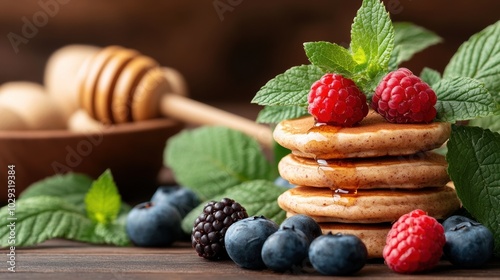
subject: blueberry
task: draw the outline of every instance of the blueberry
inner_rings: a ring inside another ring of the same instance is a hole
[[[348,234],[328,234],[317,237],[310,245],[309,252],[309,259],[313,267],[322,274],[327,275],[350,275],[360,270],[365,265],[367,257],[367,249],[364,243],[356,236]]]
[[[445,232],[446,242],[443,250],[445,255],[452,264],[468,268],[474,268],[479,267],[488,261],[492,256],[494,248],[493,235],[491,231],[480,223],[466,221],[459,224]]]
[[[262,247],[267,238],[272,234],[278,230],[279,226],[273,221],[268,219],[263,216],[252,216],[238,221],[230,226],[226,232],[224,239],[226,250],[229,256],[235,263],[241,267],[249,269],[262,269],[266,267],[261,256]]]
[[[449,230],[459,224],[463,222],[474,222],[474,221],[467,217],[459,215],[454,215],[449,217],[442,223],[445,232]]]
[[[293,227],[305,233],[308,238],[309,242],[311,242],[318,236],[322,235],[322,231],[319,225],[315,220],[308,216],[303,214],[299,214],[290,217],[286,219],[281,223],[280,228],[289,227]]]
[[[283,272],[289,270],[295,265],[300,265],[308,255],[309,241],[306,235],[301,231],[296,229],[293,227],[285,227],[281,228],[267,238],[262,247],[261,256],[264,263],[271,270],[278,272]]]
[[[189,212],[199,205],[201,202],[197,195],[190,189],[178,186],[160,186],[152,196],[151,201],[155,203],[162,203],[164,202],[170,204],[176,208],[179,212],[182,218],[186,216]]]
[[[280,176],[276,178],[274,182],[275,185],[286,188],[294,188],[295,186],[285,179],[282,177]]]
[[[145,202],[135,206],[129,213],[127,216],[126,225],[126,231],[128,236],[135,245],[145,247],[165,247],[171,245],[179,236],[181,232],[181,217],[176,208],[166,203],[160,203],[156,204],[151,202]]]

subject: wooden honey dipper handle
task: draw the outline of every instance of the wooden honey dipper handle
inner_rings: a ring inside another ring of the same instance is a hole
[[[246,118],[236,115],[230,113],[180,95],[170,94],[164,94],[160,103],[160,110],[162,114],[188,123],[203,125],[222,125],[242,132],[254,138],[262,145],[267,148],[271,148],[273,142],[272,133],[269,127],[262,125],[260,125]]]
[[[244,133],[254,138],[262,145],[267,148],[271,148],[273,144],[272,134],[270,128],[250,120],[190,99],[185,97],[186,89],[183,77],[175,69],[159,67],[156,61],[133,50],[123,48],[116,46],[111,46],[101,50],[85,61],[79,73],[79,95],[80,105],[91,117],[108,124],[140,121],[162,116],[173,118],[183,122],[198,125],[217,125],[226,126]]]

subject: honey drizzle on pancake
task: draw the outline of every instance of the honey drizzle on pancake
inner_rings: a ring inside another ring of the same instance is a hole
[[[357,194],[359,186],[359,182],[355,182],[352,187],[346,188],[340,188],[334,184],[332,180],[327,180],[331,182],[325,187],[329,187],[332,191],[332,196],[335,202],[340,203],[345,202],[346,205],[350,203],[348,197],[355,197]],[[336,126],[325,123],[317,122],[315,120],[314,126],[308,129],[307,134],[312,133],[325,133],[335,134],[343,128],[340,126]],[[315,158],[318,165],[318,171],[324,174],[324,168],[332,168],[326,159]],[[354,167],[354,164],[347,159],[345,159],[336,161],[337,165],[348,167]],[[356,168],[347,168],[343,170],[350,174],[343,174],[347,177],[356,178]],[[340,151],[335,151],[339,154],[343,153]],[[325,173],[325,179],[327,177]]]
[[[330,183],[324,187],[329,187],[332,191],[332,196],[335,202],[340,203],[344,202],[347,204],[349,203],[349,199],[345,199],[349,197],[354,197],[358,194],[359,183],[355,182],[353,186],[348,188],[341,188],[337,186],[329,179]],[[318,171],[324,174],[324,168],[331,168],[329,165],[327,160],[321,159],[315,159],[318,164]],[[348,168],[343,170],[348,172],[344,175],[352,178],[356,178],[356,168]],[[347,160],[345,161],[338,161],[338,163],[342,163],[342,165],[354,165]]]

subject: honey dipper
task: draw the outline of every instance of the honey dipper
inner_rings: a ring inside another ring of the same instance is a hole
[[[115,124],[145,120],[161,116],[168,117],[192,124],[201,125],[222,125],[238,130],[251,136],[264,146],[268,148],[272,146],[272,133],[268,127],[245,118],[210,106],[186,97],[185,92],[184,80],[178,72],[170,68],[160,67],[156,61],[133,50],[115,46],[110,46],[100,50],[84,62],[79,73],[79,105],[92,117],[106,124]]]

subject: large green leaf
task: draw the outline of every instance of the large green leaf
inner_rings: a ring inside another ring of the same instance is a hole
[[[500,134],[496,133],[477,127],[458,126],[453,125],[450,139],[447,145],[448,149],[446,157],[448,164],[448,172],[455,186],[458,195],[463,205],[473,217],[490,229],[494,235],[495,239],[495,253],[500,256]]]
[[[195,129],[184,131],[169,139],[165,152],[165,164],[171,168],[178,183],[192,189],[203,199],[207,199],[223,192],[229,188],[249,180],[260,179],[272,180],[276,176],[276,172],[264,155],[258,143],[253,139],[241,132],[224,127],[214,127],[206,126]]]
[[[34,183],[21,193],[19,198],[22,199],[39,196],[51,196],[64,198],[69,203],[75,206],[84,213],[85,209],[84,197],[92,185],[93,180],[87,175],[75,173],[69,173],[62,175],[58,174],[39,181]]]
[[[457,76],[461,76],[474,78],[482,82],[494,97],[499,105],[500,103],[500,26],[500,20],[489,26],[471,37],[467,42],[463,43],[445,68],[443,75],[444,78],[449,78]]]
[[[465,77],[456,77],[448,79],[443,79],[433,86],[433,88],[438,98],[436,105],[437,115],[437,119],[440,121],[454,122],[460,120],[467,120],[492,115],[496,108],[492,97],[482,83],[474,79]]]

